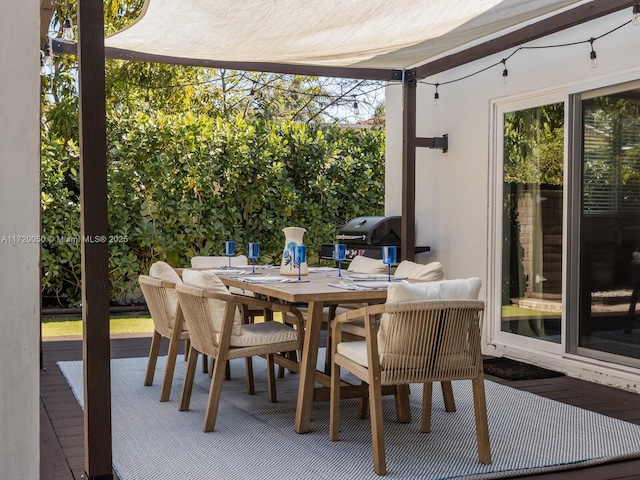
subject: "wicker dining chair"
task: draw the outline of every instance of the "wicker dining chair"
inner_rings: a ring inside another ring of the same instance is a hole
[[[170,281],[145,275],[140,275],[138,280],[153,321],[154,327],[144,385],[148,386],[152,385],[162,336],[168,338],[169,342],[166,365],[161,391],[160,402],[169,401],[171,388],[180,341],[189,341],[189,334],[184,325],[182,311],[179,305],[175,288],[177,284],[182,282],[176,272],[176,281]],[[172,267],[167,265],[164,269]],[[153,267],[150,273],[154,272]]]
[[[229,257],[223,256],[195,256],[190,259],[191,267],[200,269],[205,268],[218,268],[227,267],[229,263]],[[257,308],[251,308],[244,306],[242,312],[246,323],[252,323],[256,318],[264,315],[263,309]],[[231,267],[249,267],[247,256],[243,255],[231,256]],[[233,293],[241,294],[250,296],[254,296],[252,292],[245,291],[231,286],[230,291]]]
[[[330,406],[330,440],[339,440],[340,367],[345,368],[369,385],[374,469],[378,475],[386,475],[386,461],[382,417],[381,386],[423,383],[421,432],[429,432],[431,428],[431,408],[432,382],[449,382],[453,380],[471,379],[472,383],[479,462],[486,464],[491,463],[491,458],[480,341],[482,314],[484,310],[484,302],[476,300],[442,300],[438,299],[388,303],[364,308],[339,315],[334,319]],[[365,340],[357,342],[342,342],[342,326],[361,317],[365,322]],[[408,412],[400,413],[401,401],[397,401],[398,417]]]
[[[266,301],[253,297],[248,297],[212,289],[207,289],[186,285],[178,285],[176,289],[181,307],[190,333],[191,344],[187,369],[183,386],[179,410],[184,411],[189,409],[198,355],[200,353],[211,356],[214,360],[214,364],[203,430],[209,432],[214,430],[221,393],[225,369],[224,365],[231,359],[266,355],[268,367],[268,388],[270,401],[277,402],[274,367],[274,356],[280,352],[286,352],[301,349],[303,335],[301,314],[295,307]],[[281,312],[288,317],[287,324],[273,321],[241,325],[239,334],[233,334],[237,312],[239,305],[253,306]],[[296,368],[288,365],[291,370]]]

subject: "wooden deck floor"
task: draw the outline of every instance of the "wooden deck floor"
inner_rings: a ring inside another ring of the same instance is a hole
[[[80,360],[82,356],[82,343],[78,340],[44,341],[43,346],[43,361],[45,369],[41,373],[41,480],[76,480],[84,478],[83,414],[64,378],[57,367],[56,362],[62,360]],[[640,425],[640,395],[566,377],[521,381],[509,381],[487,376],[491,380],[562,402]],[[556,473],[522,477],[518,478],[542,480],[587,480],[640,479],[640,459]],[[137,337],[113,338],[111,342],[112,358],[147,356],[151,337]],[[166,354],[167,343],[163,343],[161,354]]]

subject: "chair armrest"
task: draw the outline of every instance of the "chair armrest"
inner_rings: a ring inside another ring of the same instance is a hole
[[[288,317],[288,322],[286,323],[294,324],[299,331],[302,332],[302,327],[304,324],[304,320],[302,314],[299,309],[292,305],[278,303],[254,297],[237,294],[230,294],[234,303],[238,305],[252,306],[279,312],[291,314],[292,317]],[[219,294],[212,294],[211,297],[216,298],[228,299]],[[205,292],[205,296],[209,297],[206,290]]]
[[[334,347],[342,341],[342,326],[344,323],[348,323],[360,318],[364,318],[366,321],[374,316],[385,312],[385,304],[379,304],[375,305],[372,305],[344,313],[337,316],[333,319],[332,334],[332,344]],[[377,321],[376,323],[376,330],[377,328]]]

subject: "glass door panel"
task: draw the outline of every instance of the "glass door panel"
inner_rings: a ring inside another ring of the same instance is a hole
[[[640,89],[582,100],[583,131],[581,231],[580,236],[580,284],[579,347],[633,359],[640,359],[640,315],[637,310],[640,282]]]
[[[511,112],[504,114],[503,221],[502,260],[502,310],[501,331],[557,343],[561,343],[561,324],[563,305],[562,273],[563,217],[564,114],[564,103],[557,103]]]

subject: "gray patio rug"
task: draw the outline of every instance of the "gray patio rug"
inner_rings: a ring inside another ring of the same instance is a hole
[[[185,363],[179,359],[170,402],[159,403],[164,358],[159,358],[154,386],[143,387],[146,358],[112,360],[113,463],[120,480],[241,479],[380,479],[373,471],[369,420],[357,419],[357,400],[342,401],[341,414],[341,441],[331,443],[328,438],[329,403],[314,403],[310,434],[296,434],[293,429],[298,376],[290,373],[278,381],[278,403],[269,403],[266,392],[266,363],[261,359],[255,359],[256,395],[246,395],[243,360],[232,361],[232,380],[225,381],[215,433],[203,433],[202,429],[209,382],[208,375],[197,372],[190,412],[178,412],[178,404]],[[410,386],[413,420],[409,425],[396,423],[392,396],[384,399],[387,464],[390,479],[502,478],[534,473],[562,470],[640,456],[640,426],[611,418],[487,381],[486,386],[493,464],[485,465],[478,463],[470,382],[454,382],[457,413],[446,413],[439,388],[434,388],[432,431],[428,435],[419,433],[421,390],[417,385]],[[59,362],[59,366],[82,406],[82,362]]]

